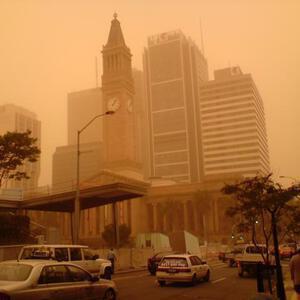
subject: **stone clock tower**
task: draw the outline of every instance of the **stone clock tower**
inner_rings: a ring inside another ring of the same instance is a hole
[[[114,114],[103,118],[103,134],[105,153],[105,160],[104,167],[110,169],[123,172],[126,171],[140,173],[140,165],[137,161],[136,137],[135,136],[133,103],[134,87],[132,75],[131,56],[130,49],[126,46],[120,24],[115,13],[111,25],[108,40],[102,51],[103,59],[102,92],[103,90],[103,111],[115,111]]]

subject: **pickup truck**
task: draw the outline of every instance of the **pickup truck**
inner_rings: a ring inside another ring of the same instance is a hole
[[[246,245],[245,245],[243,250],[241,254],[237,254],[235,258],[237,264],[238,270],[238,275],[243,278],[244,272],[246,272],[252,275],[256,273],[257,267],[259,263],[265,264],[262,254],[263,253],[265,257],[267,253],[267,249],[265,245],[260,245],[248,244]],[[269,254],[269,258],[271,265],[274,265],[275,261],[273,255]]]

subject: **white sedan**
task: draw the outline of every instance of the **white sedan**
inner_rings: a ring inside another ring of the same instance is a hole
[[[117,300],[117,290],[113,281],[109,280],[100,279],[96,276],[93,276],[82,268],[70,263],[63,263],[52,261],[32,260],[6,261],[0,263],[0,299],[3,300],[80,300]]]
[[[199,257],[195,255],[184,254],[182,255],[169,255],[164,257],[161,261],[158,267],[156,275],[158,282],[160,286],[164,286],[168,282],[190,282],[194,285],[201,279],[205,281],[210,281],[210,269],[208,265],[205,261],[202,261]]]

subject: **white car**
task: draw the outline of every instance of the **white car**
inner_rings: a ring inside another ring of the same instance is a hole
[[[56,260],[60,262],[70,262],[81,267],[85,269],[89,272],[100,277],[100,278],[111,279],[112,269],[111,262],[106,259],[100,259],[98,255],[93,255],[88,246],[78,245],[51,245],[36,245],[24,246],[21,250],[18,257],[19,260],[30,259],[49,259]]]
[[[201,279],[205,281],[210,281],[210,269],[207,263],[203,261],[196,255],[183,254],[181,255],[168,255],[163,258],[158,266],[156,274],[157,280],[160,286],[164,286],[168,282],[190,282],[194,285]]]
[[[99,279],[97,276],[94,276],[82,268],[68,262],[59,262],[52,260],[41,260],[37,259],[31,260],[30,259],[19,261],[16,260],[0,262],[0,299],[3,300],[81,300],[89,300],[93,299],[102,300],[117,300],[117,289],[115,283],[110,280]]]

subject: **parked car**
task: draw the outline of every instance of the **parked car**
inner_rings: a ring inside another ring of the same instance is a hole
[[[222,248],[218,253],[218,259],[224,262],[225,260],[226,254],[230,253],[232,250],[232,248],[228,246],[224,246],[226,247],[222,247]]]
[[[148,270],[151,275],[155,275],[158,265],[164,256],[172,254],[176,254],[175,253],[174,251],[161,251],[163,252],[159,252],[153,255],[152,257],[148,258],[147,267],[148,265]]]
[[[222,261],[227,262],[227,263],[229,267],[233,267],[236,266],[236,256],[242,253],[244,249],[244,246],[240,245],[235,245],[232,250],[224,255],[224,260]]]
[[[27,246],[24,246],[21,250],[18,257],[19,260],[26,259],[51,259],[59,261],[65,261],[70,262],[81,267],[85,269],[91,273],[99,276],[100,278],[111,279],[112,269],[111,262],[106,259],[100,259],[98,255],[93,255],[88,246],[78,245],[31,245]]]
[[[279,246],[279,254],[281,259],[287,258],[291,258],[294,254],[296,252],[297,248],[296,244],[290,243],[286,244],[284,244]]]
[[[100,279],[96,276],[94,276],[82,268],[70,263],[45,260],[16,260],[12,261],[5,261],[0,263],[0,300],[53,300],[85,300],[89,299],[113,300],[117,300],[117,289],[114,282],[109,280]]]
[[[169,255],[165,256],[159,264],[156,274],[157,280],[160,286],[164,286],[168,282],[191,282],[194,286],[201,278],[205,281],[210,281],[210,269],[208,265],[205,261],[202,261],[199,257],[195,255],[184,254],[182,255]]]

